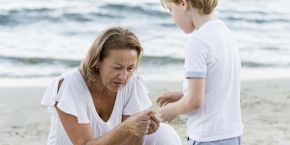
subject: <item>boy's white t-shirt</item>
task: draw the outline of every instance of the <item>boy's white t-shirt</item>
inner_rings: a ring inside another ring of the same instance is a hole
[[[185,53],[185,63],[184,67],[185,71],[185,78],[183,85],[183,91],[184,95],[188,95],[188,79],[193,78],[204,78],[206,82],[205,85],[205,94],[202,106],[198,109],[188,113],[187,124],[187,131],[188,137],[196,141],[202,142],[213,141],[235,137],[242,135],[243,127],[241,119],[240,98],[240,73],[241,65],[238,47],[234,36],[227,27],[221,20],[211,20],[203,25],[198,31],[192,33],[186,44]]]
[[[115,127],[121,123],[122,115],[131,115],[138,112],[148,109],[152,104],[150,99],[148,95],[148,90],[141,78],[138,74],[134,74],[130,79],[127,84],[118,91],[117,95],[111,116],[107,122],[103,121],[96,111],[92,98],[88,88],[79,70],[74,68],[74,70],[64,74],[59,77],[49,86],[45,92],[41,102],[42,105],[48,106],[48,110],[51,116],[51,125],[47,145],[72,145],[72,143],[65,131],[54,107],[55,103],[58,102],[57,107],[64,112],[72,115],[76,117],[79,124],[85,124],[89,123],[92,129],[95,138],[96,137],[101,136],[107,133]],[[64,80],[58,92],[57,94],[58,85],[60,80]]]

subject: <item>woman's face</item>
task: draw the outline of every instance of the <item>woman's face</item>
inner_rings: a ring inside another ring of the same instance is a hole
[[[99,71],[100,79],[103,85],[109,90],[113,92],[117,92],[128,80],[133,74],[133,73],[136,68],[138,61],[138,57],[137,52],[136,50],[128,49],[111,49],[113,50],[109,50],[107,57],[106,57],[100,62],[99,67]]]

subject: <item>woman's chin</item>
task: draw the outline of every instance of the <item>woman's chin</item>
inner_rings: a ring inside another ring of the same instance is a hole
[[[190,34],[196,29],[186,29],[188,30],[182,30],[185,32],[183,33]]]
[[[122,86],[123,85],[119,86],[114,86],[109,88],[110,90],[110,91],[114,92],[118,92],[119,90]]]

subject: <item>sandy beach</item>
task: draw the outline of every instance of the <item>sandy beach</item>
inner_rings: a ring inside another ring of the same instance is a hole
[[[68,0],[0,0],[0,123],[0,145],[45,145],[50,127],[50,118],[46,107],[40,105],[43,93],[52,80],[61,74],[76,69],[85,58],[92,45],[103,30],[117,26],[127,28],[137,36],[143,48],[142,57],[138,65],[137,73],[141,74],[149,89],[151,99],[153,103],[152,110],[158,111],[159,107],[155,102],[158,95],[167,91],[181,90],[184,76],[186,51],[185,46],[189,44],[188,38],[197,33],[186,34],[175,24],[170,11],[162,6],[160,0],[78,0],[74,1]],[[216,19],[222,20],[233,34],[233,39],[237,39],[237,45],[241,62],[241,77],[242,83],[241,98],[242,118],[244,126],[244,133],[242,137],[242,145],[290,145],[290,40],[290,0],[219,0],[214,13]],[[181,115],[170,123],[177,131],[185,145],[186,137],[185,125],[186,115]],[[206,42],[206,48],[212,46]]]
[[[278,80],[266,80],[244,81],[242,83],[241,101],[242,103],[242,115],[244,126],[244,134],[242,137],[242,144],[247,145],[285,145],[290,144],[290,79],[280,79]],[[49,116],[45,108],[40,105],[41,98],[45,88],[44,84],[27,86],[24,82],[18,84],[16,79],[14,83],[9,83],[17,85],[5,85],[5,81],[1,81],[0,94],[0,145],[45,145],[50,124]],[[147,82],[152,100],[154,103],[157,95],[165,91],[181,89],[181,81],[151,81]],[[184,121],[185,123],[185,116],[180,116],[174,121],[170,123],[177,131],[182,138],[184,144],[186,138]],[[158,108],[155,103],[152,109],[157,110]]]

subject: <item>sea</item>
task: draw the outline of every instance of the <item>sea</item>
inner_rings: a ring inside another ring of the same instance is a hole
[[[55,77],[63,73],[79,66],[80,62],[85,56],[90,46],[100,32],[105,29],[115,26],[120,26],[128,28],[134,32],[139,38],[144,48],[144,51],[141,63],[138,69],[139,73],[149,79],[176,80],[183,78],[184,46],[188,35],[184,34],[173,22],[168,10],[161,6],[160,0],[0,0],[0,78],[12,79],[19,78],[36,78]],[[259,79],[266,79],[290,77],[290,0],[220,0],[216,11],[216,15],[225,22],[237,38],[242,62],[242,79],[246,80]]]

